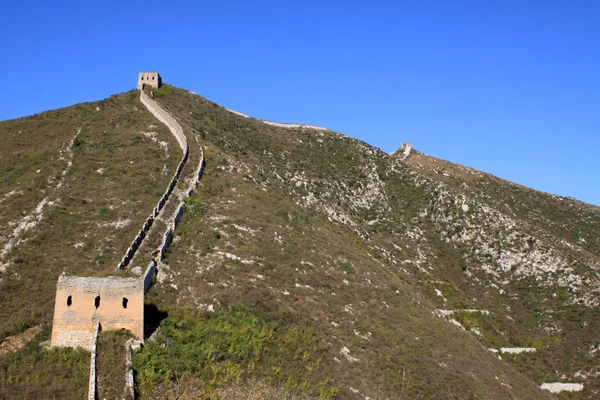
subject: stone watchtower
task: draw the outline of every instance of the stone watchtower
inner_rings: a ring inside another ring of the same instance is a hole
[[[83,347],[88,350],[92,348],[94,341],[95,322],[99,322],[102,330],[119,329],[127,329],[143,341],[144,329],[144,279],[136,278],[104,277],[77,277],[63,274],[58,278],[51,342],[53,346]]]
[[[138,76],[138,80],[137,89],[140,90],[142,89],[144,85],[149,85],[158,89],[162,85],[162,80],[158,72],[140,72]]]

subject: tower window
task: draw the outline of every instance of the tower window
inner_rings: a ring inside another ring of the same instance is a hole
[[[95,307],[96,309],[99,308],[100,304],[100,296],[96,296],[95,299]]]
[[[72,304],[72,297],[70,294],[67,298],[67,302],[66,303],[69,308]]]
[[[127,308],[128,300],[126,297],[123,297],[122,304],[123,308],[125,309]]]

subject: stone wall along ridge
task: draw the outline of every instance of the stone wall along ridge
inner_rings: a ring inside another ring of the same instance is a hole
[[[330,129],[319,126],[306,124],[290,123],[283,123],[259,119],[257,119],[265,124],[278,127],[291,129],[298,128],[312,129],[319,130],[330,131]],[[247,118],[254,118],[244,114],[230,109],[224,108],[228,111],[237,115]]]
[[[163,260],[166,252],[173,239],[173,233],[177,227],[180,219],[185,209],[185,201],[181,201],[171,218],[167,219],[167,227],[163,235],[163,239],[159,247],[155,253],[156,255],[148,265],[143,276],[144,293],[147,293],[151,285],[157,270],[158,263]],[[187,196],[191,195],[202,177],[205,165],[204,154],[201,149],[201,158],[197,169],[194,174],[187,191]]]
[[[157,250],[157,255],[155,260],[157,263],[163,260],[166,251],[173,239],[173,233],[177,227],[177,226],[185,208],[185,201],[181,201],[173,215],[167,220],[167,228],[164,233],[162,242],[160,246]],[[192,194],[202,176],[205,165],[204,154],[202,150],[201,158],[197,169],[191,181],[186,194],[188,197]]]
[[[144,91],[140,91],[140,100],[155,117],[167,126],[176,139],[184,153],[182,159],[178,165],[177,169],[165,192],[157,204],[152,213],[147,219],[127,250],[117,268],[119,270],[126,268],[130,263],[154,222],[166,204],[178,181],[189,155],[189,149],[186,136],[185,136],[182,128],[176,120],[156,102],[148,97]]]
[[[183,132],[182,128],[176,120],[154,100],[150,99],[146,93],[140,90],[141,95],[140,100],[156,118],[163,123],[170,129],[172,133],[176,138],[182,150],[184,150],[187,146],[187,140]]]
[[[132,354],[134,347],[138,349],[141,345],[141,342],[134,339],[128,339],[125,345],[126,351],[126,357],[125,380],[125,392],[126,396],[128,395],[130,399],[135,399],[134,378],[134,373],[132,361]]]
[[[167,229],[164,233],[162,243],[141,278],[129,278],[109,277],[105,278],[60,276],[57,285],[52,337],[52,346],[84,347],[91,350],[88,398],[95,400],[97,395],[97,379],[96,362],[98,333],[101,328],[101,322],[107,329],[126,328],[143,340],[143,299],[152,284],[159,262],[163,259],[165,252],[172,240],[173,234],[183,213],[185,205],[181,194],[191,196],[203,174],[205,165],[204,154],[201,147],[201,156],[198,166],[190,180],[186,191],[182,188],[178,197],[180,202],[172,215],[166,218]],[[146,220],[127,251],[117,269],[124,269],[130,262],[154,223],[170,200],[189,156],[189,147],[182,128],[173,117],[141,91],[140,97],[141,101],[155,117],[169,128],[183,151],[183,156],[171,181],[152,213]],[[132,346],[142,341],[130,342],[126,345],[127,368],[126,373],[126,391],[133,397],[133,371],[131,365],[131,356]],[[129,314],[130,309],[134,314]]]
[[[88,396],[88,400],[96,400],[96,368],[97,346],[97,339],[100,327],[99,321],[96,321],[92,347],[91,349],[90,368],[89,381]]]
[[[153,279],[156,273],[157,263],[156,259],[153,258],[146,269],[145,274],[144,272],[143,278],[144,294],[146,294],[152,284]]]
[[[164,257],[165,253],[173,238],[173,232],[176,228],[185,208],[185,202],[181,201],[172,217],[167,219],[167,228],[163,234],[163,239],[161,244],[155,253],[156,255],[147,266],[142,278],[143,280],[144,293],[147,293],[152,284],[152,282],[157,270],[158,264]],[[126,255],[128,258],[127,263],[130,261],[153,222],[160,212],[166,203],[170,194],[173,190],[178,180],[183,168],[183,158],[175,177],[171,182],[167,190],[157,205],[153,213],[148,219],[132,244]],[[186,192],[187,197],[191,195],[202,177],[206,163],[203,150],[201,147],[201,155],[199,163]],[[156,102],[150,100],[146,94],[142,92],[142,96],[151,102],[156,104]],[[185,160],[187,160],[187,150],[186,152]],[[188,149],[186,139],[186,150]]]

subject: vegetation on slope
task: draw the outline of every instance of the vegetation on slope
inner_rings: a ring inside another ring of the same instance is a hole
[[[482,323],[467,322],[468,326],[480,332],[479,338],[486,347],[511,346],[535,347],[538,352],[504,358],[538,383],[555,381],[584,382],[586,390],[577,395],[587,399],[600,388],[598,363],[595,349],[598,345],[596,333],[600,326],[597,304],[600,297],[599,274],[600,258],[597,251],[599,208],[570,199],[549,195],[507,182],[486,174],[417,153],[406,161],[409,167],[434,182],[439,193],[433,201],[426,218],[434,222],[434,230],[460,252],[460,269],[439,265],[435,271],[436,277],[453,282],[467,298],[478,299],[479,307],[489,310],[489,318],[496,322],[482,330]],[[445,309],[441,297],[429,290],[429,299],[436,299],[439,306]]]
[[[9,352],[0,357],[0,399],[50,399],[54,398],[67,399],[81,399],[87,395],[89,372],[90,352],[68,348],[55,348],[47,349],[42,346],[49,338],[50,333],[49,329],[44,329],[31,341],[15,352]]]
[[[473,170],[414,152],[405,162],[349,137],[328,131],[278,128],[234,114],[194,94],[166,85],[156,93],[156,100],[180,121],[190,141],[204,146],[208,166],[199,189],[188,201],[174,240],[147,301],[166,315],[152,339],[134,358],[137,389],[143,398],[192,396],[217,397],[272,393],[280,398],[329,397],[350,398],[550,398],[536,386],[549,381],[585,382],[585,391],[567,397],[591,398],[600,386],[598,368],[600,316],[597,310],[600,213],[596,207],[532,191]],[[10,254],[0,287],[0,335],[21,332],[32,324],[49,319],[56,277],[46,278],[63,270],[90,275],[114,266],[126,246],[169,180],[180,155],[170,135],[143,111],[134,93],[109,99],[95,112],[95,103],[75,107],[88,119],[108,108],[126,129],[116,146],[97,144],[106,128],[82,129],[73,142],[73,167],[67,171],[64,186],[56,187],[66,163],[51,156],[69,140],[47,136],[53,150],[23,156],[14,154],[0,178],[5,179],[0,204],[1,226],[9,226],[16,204],[26,204],[30,211],[44,198],[40,190],[55,193],[49,200],[58,199]],[[152,140],[126,142],[153,123],[161,141],[169,141],[169,158]],[[148,152],[155,163],[147,166],[135,158],[133,171],[118,151],[124,146]],[[108,155],[121,169],[103,184],[95,169],[106,168]],[[534,347],[538,352],[514,355],[491,353],[501,347]],[[131,219],[127,228],[101,230],[94,227],[121,219]],[[124,203],[98,203],[98,185],[112,183],[101,191]],[[33,286],[36,298],[22,300],[14,296]],[[137,189],[129,178],[153,176]],[[82,125],[77,118],[68,118],[72,135]],[[22,126],[42,128],[37,116]],[[9,194],[13,187],[24,203]],[[18,147],[22,137],[9,135]],[[54,175],[53,185],[41,188]],[[51,238],[61,245],[53,249]]]
[[[296,382],[307,382],[306,389],[297,389],[299,393],[319,397],[320,382],[328,381],[341,398],[361,398],[365,396],[387,398],[467,397],[472,394],[487,398],[518,397],[543,398],[545,394],[478,343],[477,338],[433,314],[434,304],[422,294],[420,269],[451,263],[460,272],[460,253],[436,237],[432,222],[415,228],[414,220],[436,195],[415,183],[410,171],[390,160],[388,156],[357,141],[335,133],[275,128],[234,114],[197,96],[176,89],[158,101],[179,118],[184,126],[202,137],[208,164],[200,189],[189,201],[174,240],[149,299],[170,315],[163,323],[169,333],[158,343],[184,343],[190,324],[177,325],[186,306],[205,311],[197,323],[204,327],[210,321],[224,324],[240,305],[249,306],[260,327],[271,323],[284,332],[289,326],[311,330],[322,343],[320,368],[295,368],[296,347],[291,342],[282,354],[281,369],[276,373],[268,359],[259,359],[250,369],[246,360],[231,360],[229,353],[214,352],[232,363],[241,383],[249,376],[271,385],[286,384],[285,376],[294,376]],[[212,353],[204,347],[190,358],[198,361],[197,367],[160,361],[166,356],[161,346],[150,345],[136,356],[136,365],[147,370],[148,366],[170,365],[169,370],[150,375],[168,387],[176,386],[179,377],[188,373],[197,379],[196,390],[213,391],[215,386],[237,384],[237,380],[210,382],[215,376],[207,361]],[[422,261],[420,245],[425,239],[434,243],[440,255],[448,254],[448,260],[439,260],[437,253]],[[138,378],[138,384],[149,398],[163,392]],[[279,312],[285,312],[285,319],[272,318]]]
[[[335,397],[338,391],[327,378],[316,381],[304,378],[312,372],[327,375],[321,364],[326,347],[310,327],[297,326],[291,319],[291,315],[285,309],[275,310],[261,309],[261,304],[236,304],[211,314],[189,309],[175,310],[161,325],[161,330],[135,359],[139,391],[143,397],[176,398],[187,395],[212,397],[223,386],[239,385],[252,379],[262,379],[263,384],[273,387],[283,386],[301,394],[328,398]],[[181,387],[179,382],[183,377],[187,377],[185,386]],[[194,392],[184,393],[191,388]]]
[[[74,275],[92,276],[116,274],[115,268],[143,222],[151,212],[168,184],[181,157],[181,150],[168,130],[149,113],[139,101],[137,90],[103,100],[51,111],[24,118],[0,122],[0,140],[3,144],[0,149],[0,340],[40,324],[51,326],[57,276],[64,271]],[[26,385],[37,386],[34,380],[25,380],[24,375],[16,389],[27,392]],[[2,355],[0,363],[18,363],[12,355]],[[73,381],[74,392],[81,389]],[[50,380],[53,370],[47,370]]]
[[[96,365],[97,375],[97,397],[100,399],[126,399],[131,400],[125,390],[126,354],[125,347],[126,341],[134,336],[130,332],[125,330],[115,330],[111,331],[101,331],[98,336]]]

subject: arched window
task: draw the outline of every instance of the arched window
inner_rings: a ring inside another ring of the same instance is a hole
[[[144,77],[142,75],[141,80],[144,80]]]
[[[99,308],[100,304],[100,296],[96,296],[95,299],[95,307],[96,309]]]
[[[67,298],[67,302],[66,303],[69,308],[72,304],[72,297],[70,294]]]
[[[125,309],[127,308],[128,300],[126,297],[123,297],[122,304],[123,308]]]

